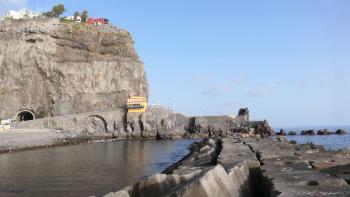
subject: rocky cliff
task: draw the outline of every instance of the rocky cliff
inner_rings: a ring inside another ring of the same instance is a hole
[[[144,67],[134,48],[134,42],[127,31],[108,26],[93,27],[75,23],[61,23],[55,19],[39,19],[27,21],[0,21],[0,118],[11,118],[21,109],[28,109],[33,111],[37,114],[47,114],[51,116],[55,116],[92,111],[96,111],[116,108],[125,105],[128,95],[143,96],[148,97],[148,85]]]

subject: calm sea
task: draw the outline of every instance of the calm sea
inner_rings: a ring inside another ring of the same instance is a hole
[[[0,196],[12,197],[16,196],[33,196],[37,197],[56,196],[74,197],[81,196],[101,196],[110,192],[119,190],[128,185],[132,185],[140,179],[160,172],[187,154],[189,145],[198,140],[191,140],[182,139],[180,140],[120,140],[109,142],[85,144],[17,152],[12,153],[0,154]]]
[[[347,148],[345,149],[350,149],[350,126],[330,126],[328,127],[286,127],[282,128],[286,131],[287,134],[289,131],[294,131],[298,134],[295,136],[287,136],[288,140],[295,140],[299,143],[303,143],[312,142],[315,144],[322,145],[327,149],[337,150]],[[348,133],[345,135],[323,135],[317,136],[319,135],[311,136],[304,136],[300,135],[301,131],[304,130],[309,130],[307,129],[312,129],[316,131],[316,132],[321,129],[328,129],[332,131],[336,131],[338,129],[343,129]],[[281,128],[281,127],[279,127],[274,129],[276,130],[274,131],[279,132]]]

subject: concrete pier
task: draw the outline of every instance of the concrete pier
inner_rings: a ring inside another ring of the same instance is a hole
[[[286,197],[303,196],[350,196],[349,176],[350,168],[349,169],[350,160],[348,151],[325,151],[322,146],[316,146],[312,144],[302,145],[292,144],[282,138],[236,138],[231,136],[223,139],[220,138],[207,140],[201,143],[194,144],[191,148],[191,153],[178,162],[167,169],[161,174],[157,174],[115,193],[109,193],[106,196],[183,196],[235,196],[240,197],[267,196],[282,196]]]

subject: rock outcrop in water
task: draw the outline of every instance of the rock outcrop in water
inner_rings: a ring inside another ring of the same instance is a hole
[[[281,129],[278,133],[275,134],[281,136],[286,136],[287,135],[285,131],[283,130],[285,129]]]
[[[315,135],[316,134],[314,130],[303,130],[302,132],[301,130],[301,135]]]
[[[319,130],[317,131],[317,135],[331,135],[335,133],[327,129],[322,129],[324,130]]]
[[[347,134],[347,132],[345,130],[341,129],[337,129],[335,133],[335,134],[342,135]]]
[[[21,109],[28,109],[33,111],[37,114],[46,114],[50,116],[55,116],[93,111],[97,111],[117,108],[125,105],[128,95],[132,95],[148,97],[148,85],[144,67],[134,48],[134,42],[127,31],[109,26],[94,27],[73,23],[61,23],[56,19],[34,19],[26,21],[0,21],[0,118],[11,118]]]

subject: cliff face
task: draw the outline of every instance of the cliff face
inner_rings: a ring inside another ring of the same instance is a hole
[[[19,109],[33,110],[36,114],[44,112],[50,116],[54,116],[117,108],[125,105],[128,95],[143,96],[148,97],[148,85],[144,67],[134,49],[134,43],[130,35],[127,31],[114,28],[110,26],[100,27],[89,27],[78,24],[66,24],[54,19],[48,20],[41,19],[28,21],[0,21],[0,118],[6,118],[13,117]]]

